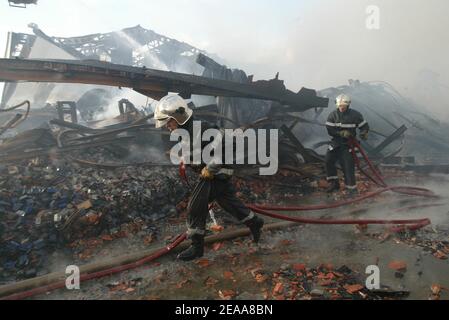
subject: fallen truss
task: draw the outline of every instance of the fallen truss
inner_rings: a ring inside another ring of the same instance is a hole
[[[296,111],[303,111],[313,108],[326,108],[328,104],[328,98],[318,97],[315,90],[303,88],[297,93],[287,90],[284,85],[283,81],[276,79],[244,83],[213,79],[192,75],[145,68],[133,67],[97,61],[47,60],[0,59],[0,81],[22,81],[68,83],[91,84],[131,88],[140,93],[157,100],[171,92],[179,93],[183,98],[190,98],[192,94],[198,95],[228,97],[235,97],[268,100],[295,107]]]

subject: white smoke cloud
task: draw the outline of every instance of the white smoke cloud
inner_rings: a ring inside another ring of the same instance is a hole
[[[449,64],[445,61],[449,55],[449,45],[446,40],[449,21],[446,16],[449,8],[449,2],[445,0],[328,0],[300,1],[249,0],[245,1],[228,0],[174,0],[169,2],[160,0],[134,0],[132,7],[125,1],[90,0],[73,2],[46,1],[24,10],[7,8],[7,2],[0,4],[0,12],[7,12],[0,22],[0,52],[4,51],[7,30],[28,32],[26,25],[30,22],[35,22],[48,34],[58,36],[71,36],[116,30],[138,24],[170,37],[183,41],[220,56],[232,67],[244,69],[249,74],[254,74],[256,79],[272,78],[278,70],[289,89],[298,90],[303,86],[319,89],[344,84],[349,78],[364,80],[384,80],[390,82],[404,94],[412,97],[439,116],[448,118],[446,102],[449,97]],[[366,29],[366,7],[374,4],[380,8],[380,30],[370,30]]]
[[[240,47],[242,54],[230,57],[234,63],[244,61],[239,66],[261,77],[268,77],[280,70],[280,78],[285,79],[288,87],[294,89],[306,86],[318,89],[346,84],[348,79],[373,80],[383,80],[391,83],[407,96],[414,98],[431,111],[448,119],[447,102],[449,95],[449,64],[447,60],[449,53],[449,44],[445,40],[449,22],[446,17],[449,7],[449,2],[442,0],[434,0],[426,2],[415,0],[376,1],[372,0],[318,0],[298,13],[297,19],[284,22],[290,26],[285,34],[280,34],[277,40],[278,47],[267,47],[262,54],[251,50],[250,47],[257,48],[261,43],[254,43],[255,39],[248,39],[248,43]],[[365,27],[368,16],[366,10],[369,5],[377,5],[380,11],[380,30],[370,30]]]

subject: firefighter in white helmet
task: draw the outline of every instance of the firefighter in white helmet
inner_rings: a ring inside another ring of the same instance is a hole
[[[190,165],[192,169],[200,174],[200,179],[194,188],[188,206],[188,214],[187,221],[188,229],[187,233],[192,242],[191,246],[187,249],[179,254],[178,258],[185,261],[189,261],[202,256],[204,252],[204,242],[206,219],[209,212],[208,208],[208,204],[215,201],[225,210],[237,219],[240,223],[244,223],[251,231],[254,241],[258,242],[260,238],[264,220],[257,216],[242,203],[236,196],[236,192],[231,180],[233,170],[225,165],[218,165],[214,163],[202,163],[200,166]],[[193,123],[194,119],[193,110],[189,108],[185,100],[177,95],[168,95],[160,100],[156,107],[154,114],[155,124],[156,128],[164,127],[171,131],[173,131],[179,128],[187,130],[190,135],[190,154],[193,155]],[[211,126],[204,122],[201,122],[201,134]],[[208,142],[202,142],[200,154]]]
[[[193,110],[189,108],[185,100],[178,95],[167,95],[159,101],[157,105],[154,113],[155,125],[156,128],[160,128],[166,126],[173,119],[171,126],[167,127],[170,131],[174,130],[169,128],[185,125],[190,118],[191,118],[193,114]]]
[[[368,139],[369,125],[358,111],[350,109],[351,99],[347,94],[341,94],[336,97],[335,102],[337,109],[330,113],[327,120],[326,125],[328,133],[332,138],[326,156],[326,164],[327,178],[329,185],[327,192],[331,193],[339,190],[339,179],[337,173],[336,163],[339,162],[342,168],[344,175],[346,189],[349,194],[357,194],[355,174],[355,165],[348,142],[349,138],[357,136],[357,129],[360,129],[360,138],[364,140]]]

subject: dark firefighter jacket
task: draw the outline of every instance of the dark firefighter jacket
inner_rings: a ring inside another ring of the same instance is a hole
[[[222,152],[221,163],[217,161],[219,163],[205,163],[201,158],[201,164],[192,164],[189,165],[193,170],[199,173],[204,166],[207,166],[210,172],[214,174],[232,175],[233,170],[231,170],[234,166],[224,164],[225,156],[225,144],[223,140],[222,147]],[[191,163],[193,162],[193,138],[201,139],[203,133],[208,129],[219,129],[218,127],[210,123],[205,121],[201,121],[201,131],[200,136],[194,138],[193,126],[193,122],[198,121],[193,115],[187,123],[178,128],[185,129],[189,132],[191,139],[189,149],[190,147],[190,159]],[[206,146],[212,142],[210,141],[201,141],[201,153]]]
[[[348,139],[341,137],[339,133],[343,130],[349,130],[355,138],[357,133],[356,129],[358,128],[361,132],[369,130],[369,125],[363,118],[362,114],[355,110],[349,108],[344,112],[340,112],[338,109],[330,113],[326,122],[326,126],[328,133],[332,138],[331,144],[334,148],[348,143]]]

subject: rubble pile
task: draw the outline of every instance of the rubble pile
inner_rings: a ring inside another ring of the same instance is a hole
[[[150,225],[155,221],[176,213],[176,204],[186,196],[186,190],[180,182],[176,170],[169,168],[150,168],[137,166],[108,170],[81,167],[68,163],[32,162],[26,165],[13,165],[0,167],[0,196],[0,282],[10,277],[25,278],[35,276],[46,263],[47,256],[56,249],[65,247],[66,243],[75,239],[119,234],[121,230],[120,225],[132,222]]]
[[[338,268],[334,268],[331,264],[323,264],[316,268],[308,268],[305,264],[297,263],[297,264],[281,266],[280,270],[272,274],[273,287],[272,292],[273,298],[282,300],[286,299],[295,300],[309,300],[313,299],[328,300],[343,299],[354,300],[377,299],[400,299],[408,296],[409,293],[405,291],[393,291],[386,287],[376,290],[368,290],[365,286],[364,276],[344,265]],[[266,276],[260,273],[256,273],[255,277],[258,282],[265,281]]]
[[[393,238],[394,243],[401,244],[405,244],[411,247],[420,248],[424,252],[430,254],[434,257],[441,260],[447,260],[449,256],[449,235],[449,230],[428,230],[425,229],[417,231],[410,231],[397,233]],[[368,236],[384,241],[392,237],[392,234],[388,233],[373,233]]]
[[[32,23],[34,35],[12,33],[9,57],[18,59],[1,59],[0,78],[8,80],[0,104],[0,141],[0,285],[50,273],[54,263],[80,265],[127,252],[143,250],[156,240],[164,246],[185,230],[186,211],[191,188],[199,179],[198,174],[188,170],[186,182],[181,178],[179,169],[168,160],[170,145],[169,132],[156,129],[152,123],[154,102],[169,92],[178,92],[184,99],[190,99],[197,118],[225,128],[277,129],[279,133],[278,172],[272,176],[262,176],[256,173],[259,164],[236,167],[234,181],[237,197],[249,204],[318,204],[344,200],[352,196],[345,192],[323,196],[328,183],[325,179],[325,156],[329,138],[325,126],[329,112],[325,110],[338,94],[345,93],[353,97],[351,107],[363,113],[371,128],[369,140],[361,143],[375,165],[381,165],[388,179],[422,178],[408,171],[449,173],[447,164],[449,124],[436,118],[403,96],[387,83],[350,81],[348,85],[317,91],[303,88],[297,93],[288,90],[279,78],[255,81],[242,70],[229,68],[217,62],[203,51],[138,26],[107,34],[70,38],[50,37]],[[228,299],[402,299],[410,294],[405,291],[392,291],[388,286],[376,291],[365,288],[365,275],[344,265],[338,268],[326,263],[313,268],[301,263],[288,264],[288,252],[270,245],[249,246],[250,239],[232,241],[237,253],[227,248],[228,242],[216,242],[206,251],[209,256],[222,250],[214,261],[203,258],[195,262],[196,268],[181,267],[178,276],[168,277],[169,269],[146,284],[149,291],[159,284],[170,299],[170,290],[189,290],[205,273],[199,269],[215,266],[195,294],[203,295],[208,288],[213,298]],[[431,234],[417,231],[394,234],[389,233],[367,235],[382,242],[393,237],[395,242],[421,248],[441,260],[447,259],[449,252],[448,231]],[[230,215],[213,215],[221,209],[215,203],[211,208],[207,235],[232,230],[236,223]],[[122,96],[122,87],[135,90],[146,98],[145,106],[136,107],[127,99],[118,100],[119,115],[101,120],[115,99]],[[112,293],[140,294],[145,281],[141,277],[126,281],[116,279],[108,286]],[[43,39],[49,48],[68,53],[77,60],[69,61],[37,54],[36,39]],[[257,259],[273,255],[277,250],[282,266],[257,261],[257,268],[240,269],[238,258]],[[329,211],[319,219],[326,219],[334,212],[343,218],[367,212],[366,208],[354,205],[349,211]],[[357,188],[362,196],[376,187],[368,178],[357,174]],[[263,296],[241,292],[236,286],[246,282],[262,287]],[[396,270],[395,277],[402,278],[405,261],[389,263]],[[235,270],[216,273],[224,259],[228,259]],[[77,82],[90,85],[67,90],[65,83]],[[53,86],[21,82],[35,80],[37,75],[41,83],[57,81]],[[368,200],[388,208],[381,196]],[[432,294],[436,298],[444,287],[432,285]],[[305,248],[294,249],[301,254],[298,261],[305,262]],[[161,284],[166,279],[184,277],[180,282]],[[289,234],[280,244],[287,246],[293,243]],[[34,98],[13,107],[7,107],[30,96]],[[366,229],[360,225],[355,234],[366,234]],[[17,110],[27,103],[27,110]],[[276,220],[266,218],[266,225]],[[54,105],[46,100],[58,99]],[[121,239],[108,247],[106,243]]]
[[[281,170],[277,175],[263,178],[264,179],[252,179],[252,177],[239,177],[235,179],[235,184],[238,197],[250,203],[257,203],[261,204],[265,202],[274,203],[280,203],[288,199],[300,197],[304,195],[309,194],[317,190],[319,186],[318,179],[303,177],[302,174]]]
[[[56,251],[66,252],[77,260],[85,260],[91,258],[95,249],[101,246],[103,242],[126,237],[144,229],[149,230],[153,239],[158,232],[157,221],[166,222],[168,217],[185,212],[189,190],[179,177],[178,168],[172,166],[136,165],[121,167],[119,162],[105,151],[100,152],[85,152],[84,157],[93,163],[117,162],[117,167],[108,169],[96,166],[80,165],[71,159],[81,156],[79,152],[59,159],[38,158],[13,165],[0,165],[0,282],[33,277],[48,272],[48,257]],[[282,175],[261,180],[248,178],[244,173],[233,181],[239,190],[238,195],[243,201],[250,203],[260,203],[288,198],[288,194],[295,195],[312,192],[314,188],[308,183],[299,182],[303,177],[298,173],[281,171]],[[198,176],[188,169],[189,183],[193,185]]]

